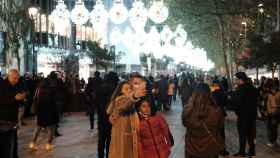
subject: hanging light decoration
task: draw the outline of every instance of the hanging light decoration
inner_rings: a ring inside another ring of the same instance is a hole
[[[96,3],[96,4],[93,9],[91,13],[90,12],[90,16],[91,24],[92,22],[93,26],[98,27],[98,28],[103,27],[107,24],[109,15],[108,16],[108,12],[107,12],[103,3],[101,0],[97,0]]]
[[[118,44],[121,40],[122,34],[119,28],[118,27],[114,27],[110,35],[110,43],[114,45]]]
[[[133,6],[131,10],[129,12],[129,19],[132,26],[135,30],[139,30],[144,28],[148,19],[148,12],[146,8],[144,7],[144,3],[138,0],[136,0],[133,4]]]
[[[156,57],[160,57],[161,50],[160,41],[160,35],[155,26],[152,26],[149,33],[148,32],[147,39],[144,44],[144,52],[148,53],[152,52]]]
[[[159,0],[161,1],[154,1],[150,9],[149,10],[149,16],[152,21],[158,24],[162,23],[167,20],[169,13],[168,8],[164,5],[163,0]]]
[[[184,46],[186,42],[187,37],[187,33],[184,29],[182,24],[179,24],[176,29],[175,34],[175,42],[176,46]]]
[[[51,16],[52,16],[55,23],[59,23],[62,19],[63,21],[65,20],[69,20],[70,16],[70,12],[68,10],[66,5],[65,5],[63,0],[58,0],[57,4],[54,10],[52,11]]]
[[[125,46],[131,50],[137,46],[138,45],[135,40],[135,35],[131,28],[129,27],[128,26],[125,30],[124,34],[123,35],[123,40],[122,38],[124,45],[125,43]]]
[[[174,36],[174,35],[169,26],[167,25],[166,24],[163,28],[163,29],[160,34],[161,38],[161,40],[165,43],[172,41],[171,40]]]
[[[86,8],[82,0],[77,0],[75,4],[75,6],[73,10],[71,12],[71,19],[74,23],[78,25],[82,25],[86,23],[88,21],[89,17],[89,12]]]
[[[109,13],[110,18],[112,22],[116,24],[120,24],[124,23],[127,19],[128,15],[128,11],[126,7],[124,5],[122,0],[114,0],[113,6],[112,7]]]
[[[143,45],[147,38],[147,33],[143,30],[138,30],[140,31],[136,31],[135,34],[135,40],[139,45]]]

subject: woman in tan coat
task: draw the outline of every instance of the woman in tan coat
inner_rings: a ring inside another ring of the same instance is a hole
[[[137,77],[129,82],[121,83],[119,87],[116,90],[112,98],[111,104],[109,106],[107,112],[110,116],[110,120],[112,124],[111,144],[110,145],[109,158],[138,158],[138,141],[137,143],[138,138],[139,118],[136,112],[135,107],[136,102],[139,101],[139,97],[145,96],[146,86],[145,88],[145,83],[143,79],[139,78],[139,81],[133,81],[138,79]]]

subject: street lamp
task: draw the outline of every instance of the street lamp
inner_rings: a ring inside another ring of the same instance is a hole
[[[265,4],[261,3],[258,5],[259,11],[262,15],[264,12],[264,5]]]
[[[32,21],[31,37],[32,43],[32,71],[34,75],[36,68],[35,64],[36,62],[35,46],[35,36],[34,34],[36,30],[36,20],[39,13],[39,8],[36,6],[31,6],[28,10],[29,15]]]
[[[245,26],[245,41],[247,38],[247,22],[243,21],[241,24]]]

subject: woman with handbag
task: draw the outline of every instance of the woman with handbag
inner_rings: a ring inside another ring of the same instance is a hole
[[[34,105],[37,113],[37,126],[34,132],[34,135],[32,141],[29,146],[30,149],[35,150],[37,149],[37,145],[36,143],[40,133],[44,127],[48,130],[48,140],[46,146],[45,144],[45,149],[48,150],[52,149],[53,145],[52,145],[55,129],[58,122],[59,118],[56,106],[56,96],[55,89],[50,86],[50,82],[49,79],[45,79],[40,83],[35,96],[34,101],[36,105]]]
[[[278,131],[278,127],[280,119],[280,96],[279,85],[279,81],[274,81],[271,92],[268,96],[267,105],[268,118],[267,123],[267,131],[269,142],[267,145],[271,147],[276,146],[277,144]]]
[[[182,116],[182,120],[184,125],[187,129],[185,140],[186,158],[218,158],[220,153],[224,148],[224,141],[220,134],[219,130],[223,125],[224,119],[224,115],[222,111],[218,105],[217,105],[212,97],[210,89],[208,85],[203,83],[201,83],[196,86],[188,104],[184,108]]]

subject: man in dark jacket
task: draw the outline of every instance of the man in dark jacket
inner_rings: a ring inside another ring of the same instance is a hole
[[[18,85],[19,81],[19,75],[18,71],[13,69],[9,71],[7,79],[0,82],[0,141],[0,149],[1,157],[8,158],[17,158],[17,133],[16,126],[18,119],[18,106],[19,102],[21,102],[25,99],[26,95],[22,88],[23,86]]]
[[[103,84],[100,87],[100,92],[99,90],[97,94],[96,92],[96,103],[98,118],[98,158],[104,158],[104,149],[106,149],[106,158],[108,158],[109,154],[109,150],[111,139],[111,132],[112,126],[110,122],[109,121],[109,117],[106,111],[109,103],[110,103],[111,97],[118,83],[119,79],[117,74],[113,72],[111,72],[105,76]]]
[[[94,75],[95,75],[94,78],[90,78],[87,86],[86,87],[85,91],[87,99],[88,112],[90,120],[90,130],[93,130],[94,128],[94,117],[97,101],[97,95],[100,90],[100,86],[102,85],[102,78],[100,76],[100,72],[98,71],[96,71]]]
[[[239,136],[239,146],[240,148],[238,153],[233,156],[237,157],[246,157],[246,143],[248,140],[249,147],[249,151],[248,156],[255,156],[255,144],[256,126],[257,104],[257,90],[248,82],[248,78],[246,74],[243,72],[239,72],[235,74],[236,78],[237,88],[232,97],[232,101],[236,111],[237,117],[238,117],[237,124]]]
[[[161,110],[169,110],[168,103],[168,79],[162,75],[161,74],[160,79],[158,82],[158,100],[159,104],[158,102],[160,108],[162,107],[163,109]]]

